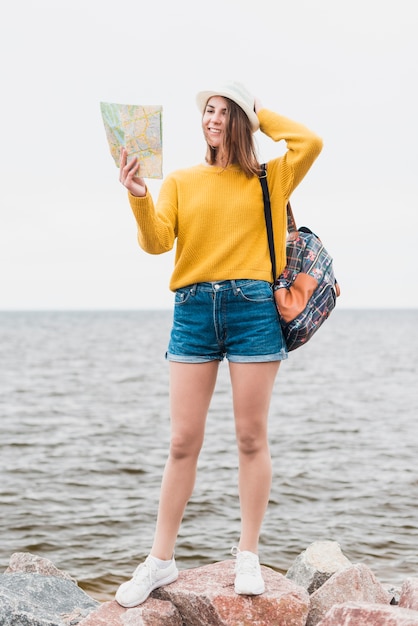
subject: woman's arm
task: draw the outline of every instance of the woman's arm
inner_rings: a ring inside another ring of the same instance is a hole
[[[129,199],[130,205],[138,226],[138,242],[142,249],[151,254],[161,254],[172,249],[177,235],[177,196],[175,184],[171,177],[167,177],[163,183],[160,193],[156,210],[153,200],[148,191],[144,197],[136,197],[129,192]]]
[[[137,223],[138,231],[138,242],[142,249],[151,254],[160,254],[172,249],[175,237],[174,230],[176,218],[170,219],[170,211],[167,216],[157,214],[154,205],[152,197],[148,192],[144,179],[138,176],[140,168],[137,157],[128,162],[128,155],[126,149],[122,147],[121,152],[119,181],[128,189],[130,205]]]
[[[321,151],[323,143],[321,138],[305,126],[288,118],[261,107],[257,112],[260,122],[260,130],[276,142],[283,140],[287,143],[287,152],[280,158],[271,162],[271,167],[278,167],[281,187],[284,195],[288,197],[304,177]]]

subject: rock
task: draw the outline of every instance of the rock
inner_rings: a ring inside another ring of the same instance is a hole
[[[389,585],[385,585],[385,589],[386,589],[391,598],[390,604],[394,605],[398,605],[399,604],[400,594],[401,593],[399,588]]]
[[[268,567],[262,566],[263,575],[266,585],[266,592],[259,596],[240,596],[234,593],[234,561],[229,560],[180,572],[179,579],[174,583],[153,592],[153,596],[165,600],[170,600],[176,607],[181,615],[184,624],[188,626],[267,626],[277,625],[286,626],[305,626],[309,608],[309,595],[306,590]]]
[[[306,626],[315,626],[334,605],[351,601],[358,602],[365,602],[385,605],[389,605],[392,597],[375,577],[371,570],[366,566],[362,564],[357,564],[346,568],[336,573],[330,578],[317,590],[310,596],[311,606]],[[333,626],[340,623],[335,622]]]
[[[287,572],[286,577],[292,580],[297,584],[304,587],[311,594],[322,585],[336,572],[351,565],[351,562],[344,556],[338,543],[334,541],[316,541],[297,557]]]
[[[350,602],[345,604],[335,605],[318,624],[318,626],[414,626],[418,626],[418,612],[389,605],[377,605],[375,604]]]
[[[66,573],[59,570],[49,561],[29,554],[18,553],[12,556],[7,573],[0,575],[0,626],[209,626],[270,626],[275,623],[284,626],[305,626],[309,608],[309,596],[306,590],[267,567],[262,567],[267,591],[259,597],[237,596],[233,590],[234,579],[234,560],[226,561],[181,572],[176,582],[154,592],[143,605],[129,609],[122,608],[114,601],[100,604],[85,594]]]
[[[283,576],[270,568],[262,566],[266,587],[265,593],[259,596],[238,596],[234,591],[234,560],[224,561],[207,566],[182,571],[175,583],[154,591],[144,604],[130,609],[123,608],[113,601],[100,604],[81,590],[69,574],[58,569],[48,560],[25,553],[13,554],[5,574],[0,574],[0,626],[366,626],[418,626],[418,578],[410,578],[405,581],[399,593],[399,606],[391,604],[395,600],[393,590],[388,591],[377,580],[369,568],[362,564],[343,567],[344,559],[336,542],[317,542],[309,547],[299,561],[304,567],[299,569],[309,587],[319,580],[318,572],[328,573],[338,565],[336,571],[309,596],[308,590],[287,576]]]
[[[52,576],[21,572],[0,574],[0,626],[71,626],[76,624],[100,604],[88,596],[73,582],[63,577]]]
[[[407,578],[404,582],[401,588],[400,596],[399,601],[399,606],[404,608],[411,609],[418,611],[418,578]]]
[[[129,609],[124,609],[114,601],[104,603],[87,617],[79,622],[77,626],[184,626],[182,619],[178,611],[171,602],[160,600],[150,597],[146,602],[138,607]]]
[[[77,581],[70,576],[67,572],[58,569],[52,562],[45,558],[38,557],[29,553],[23,553],[19,552],[12,555],[9,561],[9,565],[5,572],[6,573],[26,572],[27,573],[36,573],[40,575],[53,576],[70,580],[77,584]]]

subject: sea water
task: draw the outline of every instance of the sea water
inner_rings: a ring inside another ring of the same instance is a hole
[[[170,311],[93,311],[85,312],[0,312],[0,570],[4,571],[13,552],[27,552],[50,559],[59,568],[68,571],[90,595],[102,600],[112,598],[116,588],[147,554],[152,541],[161,477],[169,442],[168,365],[164,358],[171,322]],[[336,310],[309,344],[291,353],[280,369],[271,403],[269,430],[273,468],[273,484],[260,542],[260,561],[283,573],[309,544],[318,540],[336,540],[349,560],[367,564],[383,584],[399,585],[408,576],[418,576],[418,525],[416,503],[418,488],[418,350],[418,310]],[[176,547],[176,560],[180,568],[195,567],[230,558],[230,547],[238,542],[240,525],[237,486],[237,457],[227,362],[220,365],[216,390],[211,404],[195,490],[187,508]]]

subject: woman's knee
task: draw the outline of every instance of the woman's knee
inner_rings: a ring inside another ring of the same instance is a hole
[[[197,460],[202,446],[202,442],[200,437],[195,437],[188,435],[176,435],[171,437],[170,448],[170,455],[173,460],[185,460],[183,459]]]
[[[237,433],[237,441],[238,449],[240,453],[246,455],[251,456],[268,449],[268,443],[266,435],[262,433],[255,431],[248,431],[241,433]]]

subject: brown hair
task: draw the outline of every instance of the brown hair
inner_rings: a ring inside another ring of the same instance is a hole
[[[226,157],[225,168],[229,165],[234,164],[238,164],[248,178],[259,175],[261,170],[256,154],[253,136],[249,119],[241,107],[229,98],[225,98],[228,103],[228,115],[223,145],[223,151]],[[211,165],[216,165],[217,149],[208,145],[206,161]]]

